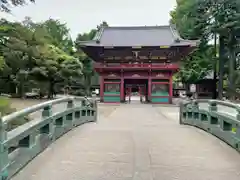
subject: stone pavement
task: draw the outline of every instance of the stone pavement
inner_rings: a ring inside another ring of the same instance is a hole
[[[178,125],[178,107],[168,107],[139,104],[124,104],[122,105],[99,105],[99,119],[97,123],[86,124],[71,131],[58,140],[26,166],[22,171],[13,178],[13,180],[229,180],[239,180],[240,176],[240,155],[234,150],[218,139],[204,132],[193,127]]]

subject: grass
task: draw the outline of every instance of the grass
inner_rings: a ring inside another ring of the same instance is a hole
[[[1,116],[4,116],[9,114],[15,111],[15,109],[11,108],[11,106],[9,98],[7,97],[0,96],[0,108]]]
[[[10,99],[7,97],[0,96],[0,108],[1,116],[4,116],[12,113],[16,111],[16,109],[15,108],[11,108],[11,106]],[[22,118],[15,119],[10,122],[7,126],[7,131],[13,130],[14,129],[21,125],[22,125],[30,121],[30,118],[28,117],[20,117]]]

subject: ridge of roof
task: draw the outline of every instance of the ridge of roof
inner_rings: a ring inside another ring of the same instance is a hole
[[[104,27],[104,31],[106,29],[124,29],[128,30],[135,29],[155,29],[164,28],[168,28],[171,26],[167,25],[157,25],[155,26],[112,26]]]
[[[95,41],[100,41],[102,35],[105,28],[106,27],[101,27],[97,32],[93,39]]]
[[[175,26],[172,24],[169,25],[169,26],[172,33],[174,37],[176,43],[177,42],[183,40],[177,31]]]
[[[180,35],[177,29],[175,24],[170,23],[170,27],[171,31],[174,36],[174,37],[178,38],[175,40],[179,40],[183,42],[194,42],[198,44],[200,41],[201,40],[195,40],[183,39]]]

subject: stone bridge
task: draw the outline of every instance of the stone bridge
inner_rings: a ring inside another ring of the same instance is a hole
[[[9,132],[4,136],[4,123],[14,118],[25,115],[26,111],[2,118],[1,143],[1,161],[2,179],[11,177],[15,180],[118,180],[239,180],[240,174],[240,154],[236,151],[239,147],[233,145],[223,138],[219,139],[209,133],[199,129],[202,120],[205,124],[209,121],[203,118],[200,111],[207,113],[211,111],[217,111],[214,102],[207,106],[208,101],[204,101],[200,106],[198,102],[191,102],[181,105],[181,108],[173,106],[164,106],[144,104],[127,104],[115,105],[97,104],[88,100],[80,99],[81,103],[77,104],[75,99],[65,98],[41,105],[33,106],[34,110],[27,109],[29,114],[43,108],[42,118],[35,122],[40,116],[39,112],[35,113],[33,122]],[[218,108],[219,113],[226,114],[226,120],[230,115],[234,116],[231,122],[236,123],[235,105],[228,107],[222,106]],[[237,127],[231,129],[232,135],[230,139],[234,139],[238,142],[240,132]],[[211,117],[210,119],[207,131],[211,128]],[[58,139],[56,139],[66,132],[68,132]],[[187,124],[193,126],[180,125]],[[13,150],[8,150],[14,146]]]

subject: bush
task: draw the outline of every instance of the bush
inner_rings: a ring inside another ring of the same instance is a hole
[[[76,96],[85,96],[85,91],[82,89],[78,89],[80,90],[77,90],[69,92],[69,94]]]
[[[12,113],[16,111],[16,109],[12,108],[11,107],[10,100],[9,98],[0,96],[0,108],[1,116],[4,116]],[[30,118],[28,117],[21,117],[23,118],[19,118],[12,121],[7,125],[7,131],[9,131],[16,128],[17,127],[26,123],[30,121]]]
[[[2,116],[8,115],[9,114],[15,111],[15,109],[11,108],[10,105],[10,101],[8,97],[6,97],[0,96],[0,111]]]
[[[30,121],[31,119],[30,118],[26,116],[27,117],[22,117],[14,120],[9,123],[7,127],[7,131],[10,131],[18,127],[19,126],[20,126]]]

